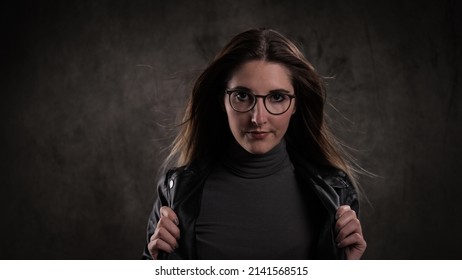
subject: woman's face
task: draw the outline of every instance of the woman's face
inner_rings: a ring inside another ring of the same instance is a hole
[[[291,116],[295,111],[295,99],[293,99],[288,110],[284,113],[279,115],[274,115],[268,112],[264,105],[263,98],[258,98],[254,108],[249,111],[244,113],[235,111],[231,106],[229,99],[229,95],[225,93],[225,107],[231,132],[236,140],[244,149],[253,154],[261,154],[266,153],[276,146],[283,138],[288,128]],[[265,96],[271,93],[282,93],[294,96],[294,90],[291,82],[289,70],[281,64],[259,60],[243,63],[233,74],[228,84],[228,90],[241,89],[245,92]],[[267,99],[267,105],[271,101]]]

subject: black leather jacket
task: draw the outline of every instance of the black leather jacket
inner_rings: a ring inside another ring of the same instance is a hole
[[[148,221],[147,234],[147,242],[143,254],[143,259],[152,259],[147,246],[159,220],[159,210],[161,206],[167,206],[173,209],[179,218],[179,227],[181,235],[178,248],[171,254],[163,253],[159,254],[159,259],[196,259],[195,223],[199,213],[204,183],[211,169],[207,167],[198,168],[194,166],[176,168],[169,171],[161,178],[158,184],[158,196]],[[359,205],[356,191],[344,172],[331,168],[317,168],[302,158],[291,157],[295,172],[302,186],[306,186],[308,190],[315,194],[323,208],[318,212],[323,216],[319,238],[317,243],[316,254],[316,259],[344,259],[344,251],[337,248],[335,240],[336,234],[334,227],[336,209],[341,205],[349,205],[359,216]]]

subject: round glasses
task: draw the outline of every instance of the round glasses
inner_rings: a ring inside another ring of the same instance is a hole
[[[257,98],[262,98],[265,107],[267,111],[271,114],[276,115],[280,115],[286,112],[290,107],[292,99],[296,97],[293,95],[280,92],[272,92],[267,95],[256,95],[247,90],[241,89],[232,89],[224,91],[229,95],[229,102],[232,108],[237,112],[245,113],[253,109],[257,102]]]

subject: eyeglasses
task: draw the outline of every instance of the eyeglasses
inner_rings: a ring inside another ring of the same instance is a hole
[[[280,115],[286,112],[290,108],[291,102],[295,97],[294,95],[278,92],[272,92],[267,95],[256,95],[247,90],[243,89],[231,89],[224,92],[229,95],[229,102],[232,108],[237,112],[245,113],[253,109],[257,102],[257,98],[262,98],[265,107],[267,111],[271,114],[276,115]]]

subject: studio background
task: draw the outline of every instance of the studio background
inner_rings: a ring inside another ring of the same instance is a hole
[[[462,14],[461,1],[275,1],[99,1],[18,1],[2,6],[1,73],[2,118],[0,258],[5,259],[139,259],[145,243],[146,222],[156,196],[157,171],[175,131],[173,125],[195,79],[222,46],[235,34],[251,27],[270,27],[279,31],[294,41],[322,75],[332,77],[328,82],[328,93],[330,121],[337,135],[352,148],[351,152],[363,167],[378,176],[359,178],[370,203],[363,202],[361,215],[364,233],[368,244],[365,259],[462,259],[462,244],[459,239],[462,228],[461,192],[462,142],[461,58]],[[275,205],[275,211],[281,211],[281,205]]]

